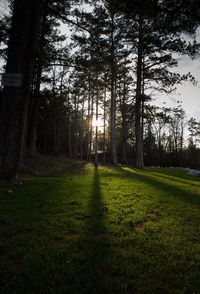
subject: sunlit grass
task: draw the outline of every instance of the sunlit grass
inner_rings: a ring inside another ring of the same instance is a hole
[[[200,182],[198,178],[187,176],[183,170],[175,169],[148,169],[144,171],[139,171],[126,167],[100,167],[96,169],[92,166],[63,160],[62,165],[62,174],[57,165],[56,170],[48,166],[46,175],[44,169],[38,167],[28,176],[23,176],[22,185],[14,187],[3,187],[1,191],[0,215],[1,237],[0,245],[1,253],[1,267],[2,293],[179,293],[200,293]],[[65,161],[66,169],[63,167]]]

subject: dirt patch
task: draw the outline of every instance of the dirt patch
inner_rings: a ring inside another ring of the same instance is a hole
[[[159,207],[155,207],[151,208],[148,210],[149,220],[152,222],[157,222],[159,220],[163,213],[163,209]]]
[[[79,221],[85,221],[90,219],[91,217],[91,215],[87,214],[89,215],[77,215],[73,218]]]
[[[76,234],[67,234],[65,235],[60,237],[56,237],[55,240],[56,246],[61,247],[65,246],[66,244],[67,243],[78,239],[78,235]]]
[[[64,156],[57,157],[55,156],[46,156],[38,155],[37,157],[31,158],[26,158],[24,162],[24,166],[20,168],[20,174],[24,175],[25,174],[29,174],[37,176],[59,176],[63,174],[75,174],[79,173],[80,174],[87,163],[86,162],[76,161],[68,158]]]
[[[131,256],[130,251],[130,246],[126,245],[122,245],[124,246],[119,246],[121,247],[117,248],[117,254],[120,254],[120,256],[129,257]]]
[[[147,223],[148,220],[146,219],[144,219],[135,223],[134,224],[134,229],[137,231],[143,231],[146,223]]]
[[[13,238],[23,237],[32,233],[33,231],[33,229],[23,228],[17,227],[14,225],[7,222],[3,220],[0,220],[1,230],[9,231],[10,235],[10,236],[8,237]]]
[[[28,235],[32,234],[33,230],[31,229],[19,228],[15,228],[15,232],[14,230],[12,237],[17,238],[24,237]]]
[[[136,231],[143,231],[145,228],[145,224],[148,223],[153,223],[158,222],[163,213],[163,209],[159,207],[154,207],[152,208],[151,208],[147,211],[148,215],[148,217],[138,221],[138,222],[133,223],[133,226]]]
[[[150,208],[148,211],[148,213],[153,214],[159,216],[163,213],[163,209],[159,207],[152,207],[154,208]]]
[[[15,271],[20,269],[22,266],[22,261],[19,259],[15,259],[11,261],[10,264],[10,268]]]
[[[93,239],[98,240],[99,241],[107,239],[106,238],[105,234],[95,234]]]

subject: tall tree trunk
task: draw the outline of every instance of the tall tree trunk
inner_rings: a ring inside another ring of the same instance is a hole
[[[115,29],[114,20],[114,14],[112,14],[111,17],[111,62],[111,102],[110,127],[111,153],[112,163],[115,164],[117,163],[116,144],[116,123],[115,118],[116,120],[116,113],[115,115],[116,109],[116,100],[115,81],[116,77],[115,58],[115,53],[114,34]]]
[[[123,83],[123,94],[121,106],[122,110],[122,125],[121,138],[122,152],[121,157],[122,163],[127,164],[128,164],[127,157],[126,148],[127,150],[127,138],[126,118],[126,85],[126,76],[124,72]]]
[[[38,120],[40,101],[40,91],[42,72],[42,57],[45,44],[45,28],[47,17],[46,13],[42,16],[42,21],[40,31],[40,35],[38,47],[39,53],[36,76],[36,86],[35,86],[33,107],[31,113],[31,117],[32,117],[31,121],[30,136],[30,141],[29,152],[30,156],[31,156],[35,157],[37,152],[37,130]]]
[[[94,160],[95,166],[98,166],[98,121],[99,117],[98,113],[99,107],[99,96],[98,81],[98,73],[97,71],[96,78],[96,122],[97,124],[95,128],[95,162]]]
[[[95,95],[94,91],[94,87],[93,90],[92,96],[91,109],[91,124],[90,135],[89,150],[89,160],[90,162],[92,158],[91,154],[92,156],[91,151],[92,153],[92,146],[93,130],[92,123],[94,112],[94,93]]]
[[[80,129],[80,159],[82,162],[83,158],[83,144],[84,128],[84,116],[85,100],[85,94],[82,95],[84,95],[83,97],[82,104],[82,108],[81,113],[82,111],[81,118],[81,123],[79,127]]]
[[[40,90],[42,71],[42,66],[43,65],[39,64],[37,70],[37,78],[35,91],[33,95],[34,95],[34,102],[32,110],[31,128],[30,131],[30,143],[29,152],[30,156],[31,156],[35,157],[37,152],[37,133],[38,117],[39,113],[40,97]]]
[[[70,97],[69,92],[67,97],[68,109],[68,118],[67,116],[68,124],[68,149],[70,158],[72,158],[73,157],[72,152],[72,140],[71,136],[72,138],[71,133],[71,122],[70,107]]]
[[[137,80],[136,93],[135,114],[135,126],[136,146],[136,168],[140,169],[144,169],[143,150],[143,141],[142,120],[142,98],[141,100],[142,94],[142,78],[143,72],[142,74],[143,62],[143,22],[141,17],[140,16],[139,23],[139,32],[138,49],[137,70]]]
[[[33,70],[34,56],[34,52],[41,15],[42,0],[34,0],[30,1],[24,0],[15,0],[12,22],[12,26],[9,44],[8,47],[8,58],[6,68],[6,74],[18,74],[22,75],[22,82],[21,87],[17,87],[5,86],[3,90],[3,104],[1,118],[0,143],[2,146],[2,164],[1,179],[10,180],[15,177],[20,163],[20,160],[23,156],[23,149],[26,135],[27,117]]]
[[[88,80],[88,88],[89,86],[88,93],[88,112],[87,114],[88,118],[87,135],[87,151],[86,160],[89,161],[90,145],[90,137],[92,124],[91,109],[91,68],[90,70]]]
[[[45,155],[47,153],[47,149],[48,137],[48,132],[45,132],[44,139],[43,152]],[[45,127],[45,129],[46,129],[46,128]]]
[[[103,120],[103,163],[105,166],[106,160],[106,97],[107,93],[106,88],[105,86],[104,100],[103,109],[104,109]]]
[[[68,120],[68,145],[69,155],[71,159],[73,156],[72,149],[72,145],[71,130],[71,118],[69,113]]]
[[[78,133],[78,108],[77,95],[76,93],[74,97],[75,99],[75,112],[74,127],[74,149],[73,147],[74,151],[74,159],[77,159],[78,157],[78,137],[77,139]]]
[[[184,123],[182,120],[181,125],[181,130],[180,145],[180,154],[181,166],[183,163],[183,151],[184,137]]]

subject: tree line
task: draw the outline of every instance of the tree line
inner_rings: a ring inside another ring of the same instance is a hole
[[[62,0],[54,1],[36,1],[15,0],[11,5],[12,16],[1,18],[0,25],[1,42],[5,44],[5,49],[1,53],[6,60],[4,83],[1,94],[0,123],[0,135],[1,179],[13,179],[26,156],[35,156],[39,153],[61,155],[65,154],[76,159],[106,163],[106,162],[131,164],[140,169],[147,165],[200,167],[200,152],[199,148],[200,132],[200,123],[193,118],[186,123],[185,113],[180,104],[173,108],[157,107],[152,103],[153,93],[173,95],[177,85],[186,82],[196,84],[195,78],[190,73],[182,75],[175,71],[178,62],[176,56],[185,55],[196,58],[199,52],[199,45],[196,41],[195,36],[199,23],[199,1],[127,1],[120,2],[115,0],[77,1]],[[70,37],[60,30],[61,22],[71,30]],[[19,80],[17,85],[12,84],[11,78]],[[184,135],[187,128],[187,139]]]

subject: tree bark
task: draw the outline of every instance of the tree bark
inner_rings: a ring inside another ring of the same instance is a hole
[[[112,13],[111,18],[111,106],[110,123],[111,151],[112,164],[117,164],[116,145],[116,120],[115,122],[116,116],[116,100],[115,81],[116,76],[115,69],[115,55],[114,36],[114,16]]]
[[[8,49],[8,58],[6,68],[6,74],[18,74],[22,75],[22,82],[21,87],[18,88],[9,86],[5,86],[3,90],[3,104],[1,116],[1,122],[0,138],[2,147],[1,178],[4,180],[10,180],[15,177],[21,160],[23,156],[23,149],[26,135],[27,117],[33,70],[34,58],[34,49],[36,44],[37,34],[41,17],[42,0],[36,0],[28,1],[26,0],[15,0],[12,22],[12,26]]]
[[[122,150],[121,159],[122,163],[127,164],[128,164],[127,157],[126,148],[127,150],[127,138],[126,115],[126,92],[127,94],[126,85],[126,76],[124,72],[123,83],[123,94],[121,106],[122,112],[122,122],[121,139],[121,145],[122,147],[121,152]]]
[[[37,130],[38,120],[40,101],[40,90],[42,71],[42,66],[43,65],[39,64],[37,70],[37,75],[36,88],[34,94],[34,102],[32,110],[31,131],[30,129],[30,143],[29,152],[30,156],[35,157],[37,153]]]
[[[97,123],[96,127],[95,128],[95,162],[94,160],[95,166],[98,166],[98,123]],[[96,122],[98,122],[98,121],[99,115],[98,116],[99,102],[99,98],[98,83],[98,73],[97,71],[96,78]]]
[[[137,82],[136,93],[135,114],[135,126],[136,146],[136,168],[140,169],[144,169],[143,150],[143,141],[142,120],[142,98],[141,100],[142,94],[142,78],[143,58],[143,44],[142,46],[143,40],[143,28],[142,19],[140,16],[139,23],[139,32],[138,49],[137,70]]]
[[[105,166],[106,160],[106,97],[107,93],[106,88],[105,86],[104,101],[103,110],[104,108],[103,120],[104,124],[103,122],[103,163]]]
[[[70,94],[68,93],[67,99],[68,103],[67,101],[68,105],[68,118],[67,116],[68,124],[68,149],[70,158],[72,158],[73,157],[72,152],[72,143],[71,128],[71,116],[70,111],[71,113],[70,108]]]
[[[92,94],[91,109],[91,125],[90,132],[89,136],[90,134],[89,149],[89,161],[93,160],[92,159],[92,153],[91,155],[92,149],[92,144],[93,132],[92,121],[94,113],[94,87],[93,90]]]
[[[88,80],[88,114],[87,112],[88,119],[87,124],[88,122],[87,129],[87,151],[86,160],[89,161],[90,149],[90,137],[92,124],[91,109],[91,68],[89,73]]]
[[[34,102],[31,114],[32,120],[31,119],[30,137],[30,141],[29,152],[30,156],[31,156],[35,157],[37,152],[37,132],[38,120],[40,101],[40,91],[41,81],[43,66],[43,62],[42,58],[43,52],[45,45],[45,33],[46,27],[45,29],[47,17],[46,13],[43,14],[40,30],[39,46],[38,44],[39,54],[37,67],[36,78],[36,82],[34,94]]]

